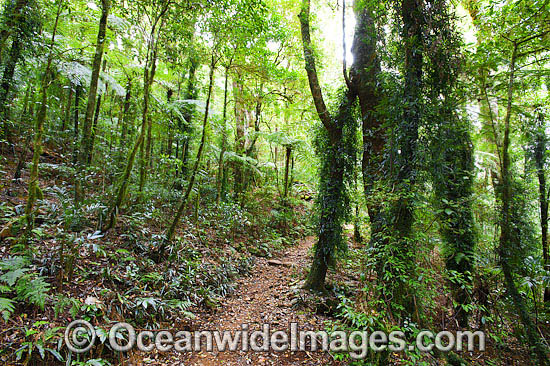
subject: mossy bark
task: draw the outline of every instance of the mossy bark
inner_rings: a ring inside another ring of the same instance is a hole
[[[512,112],[512,104],[516,67],[516,60],[518,52],[518,46],[517,42],[513,42],[513,48],[510,60],[506,115],[504,121],[504,136],[502,144],[501,184],[500,199],[502,204],[501,209],[501,221],[500,225],[501,229],[498,251],[500,259],[500,263],[505,279],[504,283],[508,294],[519,316],[522,323],[530,346],[537,358],[539,365],[547,365],[550,363],[545,348],[529,313],[523,297],[519,292],[515,282],[514,269],[511,264],[514,256],[514,245],[512,235],[512,230],[516,223],[513,221],[512,208],[512,201],[514,198],[512,192],[513,179],[511,170],[510,145],[510,134],[511,130],[510,123]]]
[[[2,135],[11,145],[12,141],[12,135],[9,117],[10,108],[8,103],[9,95],[13,82],[16,65],[21,57],[22,47],[22,41],[18,35],[15,35],[10,50],[7,62],[5,66],[0,85],[0,117],[2,120]]]
[[[96,46],[92,67],[91,81],[89,87],[86,111],[83,127],[83,132],[82,136],[80,157],[79,161],[82,166],[86,165],[91,156],[92,146],[92,138],[93,120],[96,103],[99,78],[104,50],[108,17],[111,5],[111,0],[102,0],[102,13],[100,19],[99,27]]]
[[[544,115],[540,111],[536,117],[537,119],[535,127],[534,156],[537,177],[538,181],[539,193],[540,220],[541,232],[541,244],[545,269],[550,271],[550,266],[548,244],[548,214],[549,210],[548,199],[548,193],[545,168],[547,159],[545,154],[548,149],[548,140],[544,126]],[[550,288],[546,287],[544,290],[544,302],[550,302]]]
[[[48,103],[48,90],[51,83],[52,64],[54,57],[54,42],[57,31],[58,23],[63,1],[61,0],[59,2],[50,44],[48,56],[45,69],[42,76],[41,91],[41,105],[36,120],[34,129],[33,154],[29,179],[27,203],[25,209],[26,233],[28,234],[32,229],[34,225],[34,208],[36,201],[43,198],[42,192],[39,186],[39,162],[42,149],[42,140],[44,132],[44,123],[46,119]]]
[[[334,263],[334,255],[338,246],[342,244],[342,220],[344,219],[346,210],[345,173],[346,148],[343,139],[344,128],[350,118],[352,106],[357,96],[353,89],[348,89],[342,99],[337,115],[332,117],[325,104],[316,69],[316,63],[312,47],[310,31],[310,0],[303,0],[299,16],[306,71],[313,100],[318,116],[324,127],[327,136],[321,136],[320,145],[318,149],[327,151],[317,151],[322,157],[322,168],[318,198],[319,212],[318,241],[314,249],[314,258],[304,288],[320,291],[325,289],[326,274],[330,265]]]

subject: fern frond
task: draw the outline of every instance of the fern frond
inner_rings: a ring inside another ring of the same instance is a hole
[[[28,302],[37,306],[43,311],[45,304],[50,287],[50,285],[45,281],[44,277],[39,277],[33,278],[29,275],[26,275],[18,281],[16,286],[17,298]]]
[[[15,256],[17,257],[12,257],[4,259],[0,261],[0,270],[7,271],[11,271],[23,268],[29,265],[30,261],[26,258],[25,257]]]
[[[0,298],[0,313],[5,321],[8,321],[9,318],[14,311],[15,310],[14,301],[10,299],[6,298]]]
[[[0,277],[0,281],[5,283],[9,286],[14,286],[17,280],[25,274],[28,270],[28,268],[21,268],[19,269],[13,270],[6,273],[1,276]]]

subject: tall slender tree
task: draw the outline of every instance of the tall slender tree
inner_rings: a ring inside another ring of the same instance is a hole
[[[151,88],[153,84],[157,68],[158,48],[159,38],[161,37],[165,21],[164,17],[172,4],[170,1],[162,1],[156,9],[151,26],[147,43],[146,60],[145,66],[143,70],[144,76],[143,103],[140,133],[127,159],[125,167],[116,189],[114,200],[109,209],[108,214],[108,220],[102,228],[102,231],[107,231],[114,227],[119,210],[124,200],[129,182],[130,175],[133,168],[136,156],[144,141],[147,128],[149,105],[151,94]]]
[[[544,268],[549,272],[550,266],[548,242],[548,215],[549,207],[548,200],[549,191],[547,187],[546,175],[548,156],[548,151],[550,148],[548,141],[548,137],[546,133],[545,117],[542,110],[538,109],[536,112],[534,127],[532,132],[533,136],[533,155],[538,183],[539,193],[540,219],[541,233],[541,244],[543,256],[543,260]],[[545,286],[544,293],[544,302],[550,302],[550,288]]]
[[[26,227],[26,231],[30,232],[34,225],[34,207],[37,200],[42,198],[42,192],[39,186],[39,162],[42,149],[42,140],[44,132],[44,124],[46,120],[46,116],[48,95],[48,90],[52,82],[52,65],[55,54],[55,37],[57,33],[60,15],[63,8],[63,0],[58,0],[58,5],[50,43],[48,49],[48,54],[45,67],[43,73],[41,83],[41,91],[40,95],[41,101],[40,109],[37,115],[34,130],[33,155],[30,173],[28,193],[27,201],[25,209]]]
[[[183,197],[182,198],[175,216],[167,232],[165,244],[169,242],[173,240],[177,228],[189,199],[191,193],[199,170],[202,162],[202,157],[206,142],[207,131],[208,125],[209,111],[212,100],[212,94],[214,82],[214,77],[216,66],[218,59],[213,53],[211,57],[209,80],[206,103],[203,121],[201,138],[194,165]],[[159,248],[159,255],[162,256],[166,247],[164,245]]]
[[[102,7],[102,11],[100,19],[96,45],[92,68],[91,78],[88,93],[84,123],[82,129],[83,131],[81,144],[82,146],[80,153],[80,164],[84,167],[91,158],[92,150],[92,133],[94,113],[96,104],[101,102],[97,97],[98,85],[105,45],[108,17],[111,6],[111,0],[101,0]]]

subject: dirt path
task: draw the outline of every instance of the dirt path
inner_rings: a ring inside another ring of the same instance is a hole
[[[321,330],[325,328],[324,323],[326,318],[310,313],[295,307],[296,301],[297,276],[292,275],[306,271],[310,262],[309,251],[314,242],[314,237],[308,237],[297,246],[290,248],[276,259],[283,263],[274,264],[265,259],[259,259],[251,275],[240,279],[237,284],[237,290],[222,303],[215,312],[205,319],[197,320],[193,327],[195,331],[200,330],[240,330],[242,324],[249,324],[251,330],[260,329],[260,324],[270,324],[271,332],[278,330],[289,332],[290,323],[295,322],[299,324],[299,329],[314,330]],[[221,352],[204,352],[174,355],[171,362],[165,362],[172,365],[237,366],[246,365],[276,365],[280,366],[295,365],[337,365],[330,354],[319,352]]]

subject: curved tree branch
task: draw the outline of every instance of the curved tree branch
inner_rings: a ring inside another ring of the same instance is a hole
[[[299,17],[301,28],[301,32],[306,70],[311,91],[318,116],[325,127],[329,131],[329,135],[333,135],[335,131],[335,127],[330,114],[325,104],[316,69],[316,65],[311,43],[310,28],[309,20],[310,16],[310,10],[311,0],[302,0],[302,8]]]

